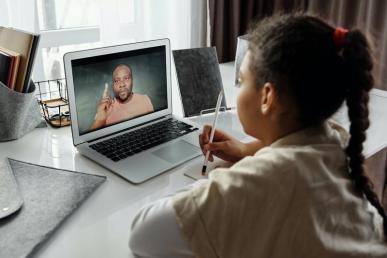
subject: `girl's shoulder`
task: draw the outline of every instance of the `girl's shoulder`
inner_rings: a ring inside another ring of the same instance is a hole
[[[346,173],[346,158],[345,153],[341,147],[333,144],[315,144],[313,145],[299,145],[275,147],[268,146],[260,150],[253,156],[246,157],[229,168],[220,170],[210,174],[214,178],[221,174],[221,178],[226,177],[231,181],[237,179],[244,180],[251,180],[281,183],[300,183],[304,181],[306,185],[315,180],[324,180],[340,173],[340,177]]]
[[[244,158],[232,166],[228,168],[217,169],[211,172],[209,178],[216,181],[223,182],[227,181],[233,184],[237,182],[246,183],[246,182],[260,184],[262,183],[268,186],[265,182],[271,182],[279,181],[278,178],[282,180],[289,180],[293,181],[295,178],[293,174],[296,169],[294,165],[296,161],[287,152],[283,153],[281,150],[268,147],[266,147],[253,156],[249,156]]]

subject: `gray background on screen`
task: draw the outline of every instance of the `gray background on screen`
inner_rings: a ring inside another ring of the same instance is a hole
[[[113,97],[112,82],[112,73],[115,67],[119,64],[128,64],[132,68],[133,84],[133,93],[146,94],[150,98],[155,110],[167,107],[167,89],[165,59],[163,54],[159,53],[148,54],[122,58],[84,65],[77,66],[73,67],[73,75],[77,114],[78,118],[79,133],[82,134],[88,131],[95,118],[97,105],[102,96],[105,82],[109,84],[109,96]]]
[[[200,48],[180,50],[174,50],[173,52],[179,87],[183,105],[184,115],[185,117],[189,117],[199,115],[202,110],[215,108],[218,96],[223,87],[216,51],[215,47],[207,47],[205,48]],[[223,97],[222,106],[226,107],[225,99]]]

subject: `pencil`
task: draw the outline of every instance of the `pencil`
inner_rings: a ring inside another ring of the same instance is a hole
[[[210,136],[209,143],[212,143],[213,141],[216,125],[218,118],[220,107],[222,102],[223,94],[223,89],[219,94],[215,110],[215,116],[212,127]],[[210,152],[211,151],[206,151],[206,153],[202,169],[202,175],[205,175],[207,167],[208,160]]]

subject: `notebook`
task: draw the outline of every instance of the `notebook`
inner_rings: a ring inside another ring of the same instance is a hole
[[[0,47],[5,48],[20,54],[20,63],[19,63],[17,75],[14,86],[15,91],[22,92],[28,92],[29,84],[33,65],[40,36],[35,34],[11,28],[1,27],[0,25]]]
[[[1,81],[11,89],[14,89],[15,87],[20,60],[20,54],[8,49],[4,48],[0,46],[0,59],[5,59],[3,58],[10,59],[6,62],[9,62],[7,69],[1,68],[0,71],[1,75],[0,76],[0,81]],[[6,72],[6,75],[2,74]],[[1,64],[3,62],[1,61],[0,61]]]
[[[190,121],[183,121],[172,115],[171,96],[171,83],[170,44],[168,39],[156,40],[73,52],[65,54],[64,59],[66,79],[68,91],[73,143],[80,153],[110,170],[125,179],[133,183],[141,183],[201,154],[198,142],[198,127]]]

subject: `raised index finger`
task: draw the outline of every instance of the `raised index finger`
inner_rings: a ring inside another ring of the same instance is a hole
[[[108,83],[105,83],[103,92],[102,97],[103,98],[109,97],[108,96]]]

